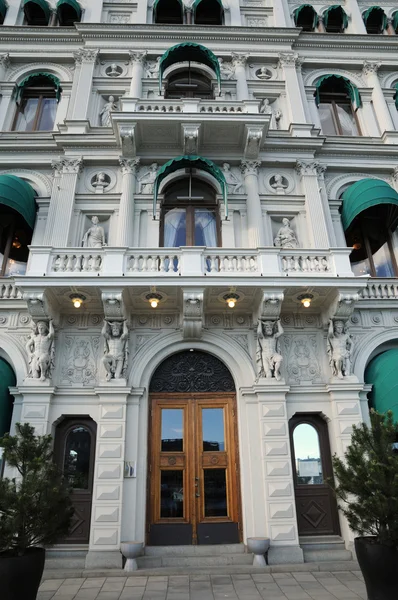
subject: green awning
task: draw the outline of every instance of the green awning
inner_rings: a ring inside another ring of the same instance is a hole
[[[199,44],[191,42],[185,42],[176,45],[168,49],[163,55],[160,61],[159,76],[159,91],[161,91],[162,80],[165,69],[172,64],[178,62],[193,61],[205,64],[215,71],[219,86],[221,89],[221,76],[219,63],[215,55],[207,48]]]
[[[51,81],[55,88],[56,96],[57,101],[59,102],[61,95],[62,90],[60,82],[58,78],[54,75],[50,73],[46,72],[37,72],[30,75],[23,79],[17,86],[16,101],[18,103],[20,102],[23,92],[24,88],[34,83],[34,79],[38,77],[45,77]]]
[[[0,0],[0,13],[4,19],[5,16],[7,11],[7,6],[5,2],[5,0]]]
[[[342,79],[344,83],[351,100],[354,106],[354,110],[362,106],[360,94],[356,86],[350,82],[347,78],[341,75],[332,74],[328,74],[323,76],[319,78],[315,84],[316,88],[316,93],[315,97],[316,101],[316,105],[319,106],[320,100],[320,89],[323,83],[327,80],[331,78]]]
[[[224,175],[220,168],[211,161],[203,157],[192,155],[185,155],[170,160],[159,169],[154,187],[153,212],[153,218],[156,218],[156,208],[159,188],[162,181],[169,174],[183,168],[195,168],[206,172],[212,175],[220,184],[222,191],[225,208],[225,218],[228,218],[227,186]]]
[[[342,223],[345,231],[348,229],[354,219],[362,212],[371,207],[382,204],[389,204],[398,206],[398,194],[387,182],[377,179],[370,179],[362,179],[353,184],[343,193],[342,200]]]
[[[58,0],[57,5],[57,9],[61,7],[60,6],[64,5],[68,5],[75,11],[76,15],[78,21],[80,21],[82,13],[82,10],[80,6],[76,0]]]
[[[152,8],[155,14],[156,14],[157,6],[159,4],[160,0],[155,0],[155,2],[153,4]],[[181,6],[181,11],[183,6],[182,4],[182,0],[178,0],[178,1]]]
[[[195,10],[202,0],[195,0],[192,6],[193,10]],[[218,4],[220,5],[221,9],[223,9],[223,5],[221,0],[217,0]]]
[[[13,407],[12,400],[8,388],[11,386],[15,386],[16,382],[16,378],[12,368],[4,359],[0,358],[0,437],[9,432],[10,428]]]
[[[362,14],[365,25],[367,24],[367,21],[370,15],[373,11],[376,11],[380,13],[380,17],[382,18],[382,30],[386,29],[388,21],[388,20],[387,16],[382,8],[378,6],[371,6]]]
[[[330,12],[336,10],[341,11],[342,15],[342,19],[343,29],[346,29],[348,25],[348,17],[346,13],[343,8],[339,5],[333,5],[326,9],[326,10],[323,14],[323,19],[325,27],[329,26],[328,25],[328,21],[330,14]]]
[[[36,204],[35,199],[36,193],[30,185],[22,179],[16,176],[8,174],[0,174],[0,206],[7,206],[11,208],[21,215],[29,227],[33,230],[36,216]]]
[[[398,11],[396,11],[393,16],[392,23],[394,30],[397,31],[398,27]]]
[[[391,349],[380,354],[373,359],[368,366],[365,372],[365,382],[373,385],[370,395],[371,406],[380,413],[384,413],[390,409],[393,413],[394,421],[398,421],[398,349]]]
[[[51,12],[51,10],[46,0],[24,0],[23,6],[24,8],[28,5],[31,4],[35,4],[40,7],[43,11],[46,19],[49,20]]]
[[[319,17],[312,5],[306,4],[304,4],[297,8],[293,11],[293,15],[295,24],[298,27],[297,22],[299,15],[303,9],[308,8],[312,9],[313,13],[313,22],[312,27],[314,28],[318,25]]]

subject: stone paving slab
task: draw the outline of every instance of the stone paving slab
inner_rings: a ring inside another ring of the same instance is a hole
[[[367,596],[361,573],[357,570],[345,571],[329,571],[269,573],[239,573],[233,574],[223,573],[167,575],[159,576],[151,575],[147,576],[141,575],[103,577],[54,579],[43,580],[36,600],[366,600]]]

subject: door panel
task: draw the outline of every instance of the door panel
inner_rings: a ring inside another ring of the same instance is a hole
[[[63,543],[84,544],[89,542],[93,482],[96,434],[96,423],[88,418],[71,418],[65,420],[57,427],[55,435],[54,453],[55,459],[65,478],[72,489],[71,500],[75,511],[68,536],[59,541]]]
[[[151,402],[149,464],[150,482],[149,494],[148,543],[152,545],[185,544],[203,543],[207,544],[240,542],[239,520],[239,497],[237,466],[235,409],[235,398],[229,394],[215,394],[152,394]]]
[[[299,535],[339,535],[340,532],[336,501],[332,490],[326,481],[333,476],[327,425],[323,419],[315,415],[297,415],[290,420],[290,437],[294,478],[296,506]]]

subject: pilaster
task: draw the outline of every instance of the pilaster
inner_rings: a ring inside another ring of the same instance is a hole
[[[297,53],[279,53],[279,68],[282,69],[285,82],[290,121],[291,124],[306,124],[307,122],[304,101],[305,103],[305,98],[302,93],[303,85],[300,85],[299,77],[301,77],[301,71],[299,74],[299,69],[301,69],[301,61]]]
[[[130,52],[130,60],[132,67],[132,77],[130,87],[130,97],[138,99],[142,98],[142,80],[144,73],[144,64],[146,59],[147,51],[139,52]]]
[[[363,64],[363,73],[372,89],[373,87],[372,96],[373,105],[379,124],[381,133],[388,131],[394,131],[394,127],[388,107],[381,86],[378,76],[378,71],[381,65],[380,62],[365,60]]]
[[[309,236],[312,248],[329,248],[330,244],[327,225],[324,202],[320,192],[320,184],[318,178],[323,175],[326,167],[315,161],[297,161],[296,170],[301,178],[306,205],[307,219],[310,226],[309,231]]]
[[[259,194],[258,172],[261,162],[257,160],[243,160],[241,163],[241,170],[245,179],[245,186],[247,197],[247,229],[249,246],[254,248],[266,245],[265,244],[265,237],[262,219],[262,215],[261,202]]]
[[[37,380],[34,385],[31,379],[29,382],[12,390],[12,393],[15,399],[15,404],[13,414],[13,418],[12,431],[15,426],[15,422],[28,423],[35,428],[35,435],[45,435],[51,433],[51,424],[49,420],[50,407],[54,394],[55,388]],[[19,413],[18,422],[14,417],[15,412]]]
[[[134,225],[134,199],[136,179],[136,170],[139,163],[139,159],[121,158],[119,160],[123,177],[122,182],[122,192],[120,201],[118,222],[117,245],[123,247],[130,247],[132,244],[132,237]]]
[[[56,194],[55,200],[51,199],[49,213],[49,227],[52,227],[51,245],[55,247],[66,247],[68,244],[69,232],[71,224],[75,195],[76,187],[79,175],[83,168],[83,159],[80,157],[76,158],[63,158],[54,166],[58,171],[62,166],[62,175],[59,183],[54,183],[57,187]]]
[[[72,119],[75,120],[87,120],[89,104],[91,99],[91,93],[94,71],[99,51],[98,49],[81,48],[76,52],[74,54],[76,64],[80,66],[79,73],[78,86],[76,92],[76,100],[73,108]]]
[[[249,100],[249,92],[247,83],[246,70],[246,63],[249,56],[248,54],[237,53],[233,52],[232,55],[232,63],[234,67],[235,71],[235,76],[237,83],[237,101]]]

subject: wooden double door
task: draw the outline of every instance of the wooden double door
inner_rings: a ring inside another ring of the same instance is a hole
[[[152,545],[176,545],[237,543],[241,541],[240,520],[240,502],[235,395],[228,393],[174,393],[170,394],[152,394],[150,400],[149,475],[148,527],[147,544]]]

